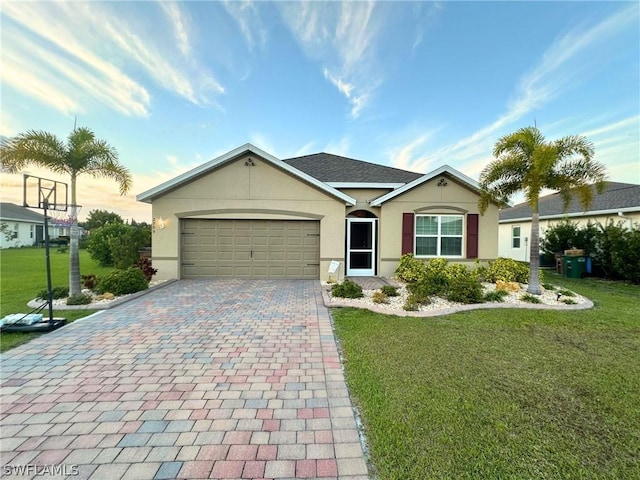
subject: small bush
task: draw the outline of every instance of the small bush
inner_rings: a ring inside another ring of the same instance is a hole
[[[357,284],[349,279],[345,279],[342,284],[336,284],[331,287],[331,292],[334,297],[347,298],[359,298],[363,297],[362,287]]]
[[[388,297],[384,292],[380,291],[375,291],[372,295],[372,301],[377,304],[387,304],[388,302]]]
[[[575,293],[569,290],[565,289],[561,289],[557,292],[560,294],[567,297],[575,297]]]
[[[558,288],[554,285],[549,283],[542,283],[542,286],[544,289],[553,291],[557,289]]]
[[[430,301],[427,297],[427,301],[426,303],[422,302],[419,302],[415,296],[416,295],[410,294],[407,298],[402,308],[406,311],[418,311],[421,304],[429,304]]]
[[[536,304],[540,304],[542,303],[540,299],[538,297],[531,294],[525,294],[520,297],[520,300],[529,303]]]
[[[390,285],[386,285],[382,287],[381,288],[381,292],[388,296],[389,297],[395,297],[399,295],[398,290],[397,292],[397,287]]]
[[[400,260],[399,265],[396,270],[395,275],[402,281],[409,283],[417,281],[423,277],[424,275],[426,265],[424,261],[414,258],[413,254],[408,253],[402,256]]]
[[[526,284],[529,280],[529,269],[528,265],[509,258],[499,258],[494,261],[489,263],[487,274],[487,280],[493,283],[499,280],[506,282],[516,282]]]
[[[467,278],[471,277],[471,273],[467,266],[463,264],[453,263],[446,266],[446,275],[449,281],[460,278]]]
[[[484,301],[487,302],[504,302],[504,297],[508,295],[508,292],[505,290],[491,290],[493,291],[488,291],[484,296]]]
[[[570,298],[566,298],[561,300],[563,304],[564,303],[570,305],[574,305],[578,303],[574,300]]]
[[[153,268],[151,259],[147,257],[143,257],[136,262],[136,266],[141,269],[147,281],[150,282],[153,276],[157,273],[157,269]]]
[[[68,287],[64,286],[56,286],[52,288],[52,299],[58,299],[67,297],[69,293]],[[37,299],[48,300],[48,289],[44,289],[39,291],[36,297]]]
[[[462,277],[451,280],[446,298],[450,301],[459,303],[468,304],[482,303],[483,299],[483,289],[480,282],[470,277]]]
[[[421,281],[414,283],[408,285],[407,288],[413,300],[419,304],[427,304],[431,303],[430,296],[437,294],[433,286],[425,279],[421,280]]]
[[[111,292],[115,295],[122,295],[134,293],[148,288],[148,283],[142,271],[136,267],[131,267],[125,270],[116,270],[105,276],[98,279],[96,290],[97,293]]]
[[[96,277],[93,273],[88,275],[82,275],[81,278],[83,285],[86,289],[93,290],[96,286]]]
[[[88,294],[80,293],[71,296],[67,298],[66,304],[69,305],[87,305],[91,303],[92,301],[92,296]]]
[[[520,284],[517,282],[506,282],[501,280],[497,280],[499,281],[496,281],[496,290],[499,290],[509,292],[516,292],[520,291]]]

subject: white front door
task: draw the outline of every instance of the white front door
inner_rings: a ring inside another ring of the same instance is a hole
[[[347,248],[346,255],[347,261],[346,276],[375,276],[376,252],[376,231],[377,219],[373,218],[347,218]]]

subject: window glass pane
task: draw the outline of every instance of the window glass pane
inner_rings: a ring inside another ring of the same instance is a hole
[[[417,216],[416,219],[416,235],[437,235],[438,231],[438,216]]]
[[[462,217],[458,216],[441,216],[441,235],[462,235]]]
[[[513,229],[513,236],[516,237],[520,237],[520,226],[514,226]]]
[[[446,237],[441,239],[441,256],[458,256],[462,254],[462,239],[459,237]]]
[[[426,255],[433,256],[437,255],[437,237],[417,237],[416,240],[416,255]]]
[[[350,268],[355,269],[368,269],[372,268],[372,253],[351,252],[350,255]]]
[[[513,248],[520,248],[520,238],[516,237],[517,238],[513,238],[512,247]]]

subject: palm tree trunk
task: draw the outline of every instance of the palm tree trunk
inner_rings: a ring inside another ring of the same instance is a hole
[[[530,273],[529,284],[527,290],[528,293],[536,295],[540,295],[542,294],[539,277],[540,264],[539,257],[539,214],[536,208],[532,214],[531,231],[530,256]]]
[[[78,216],[76,197],[76,175],[71,175],[71,194],[70,217],[71,221],[70,234],[69,274],[69,296],[81,293],[80,276],[79,247],[79,239]]]

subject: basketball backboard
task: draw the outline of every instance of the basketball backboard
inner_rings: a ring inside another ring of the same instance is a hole
[[[68,207],[68,185],[63,182],[47,179],[40,177],[24,174],[23,179],[23,207],[63,211],[67,211]]]

